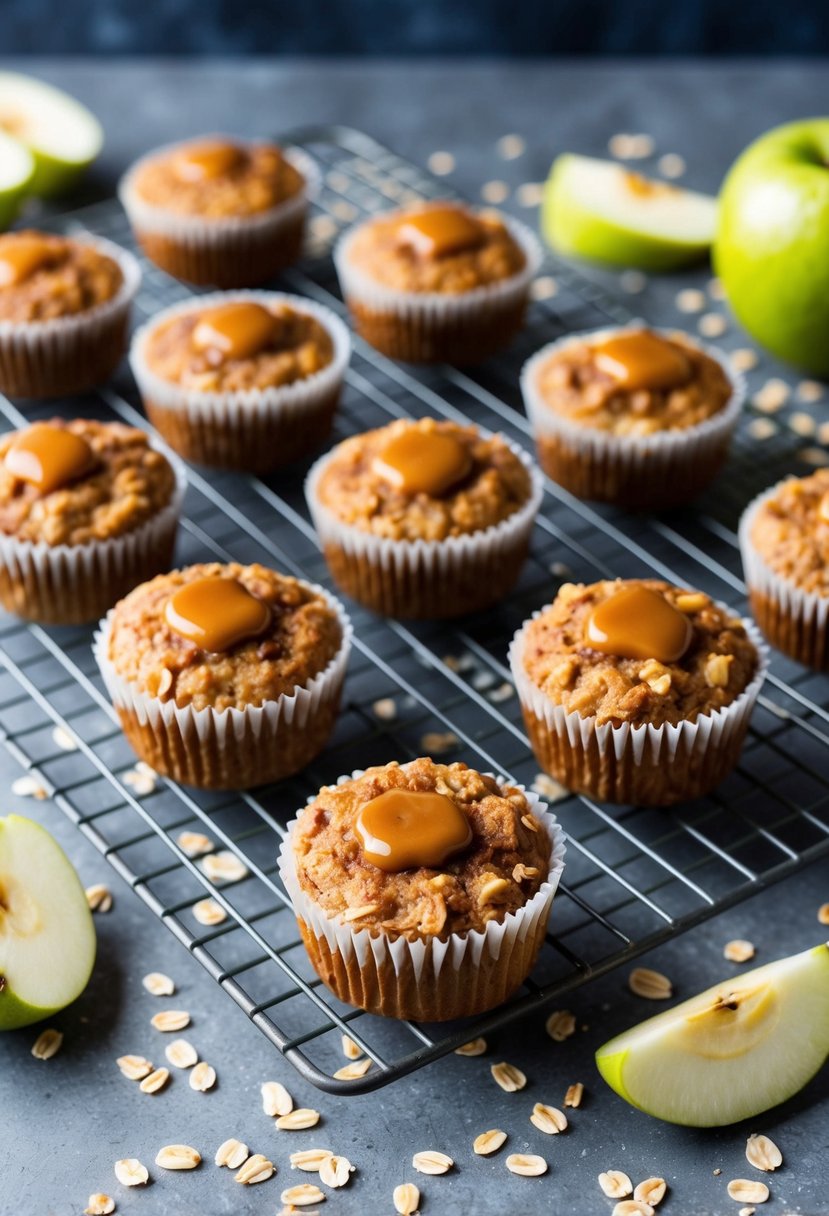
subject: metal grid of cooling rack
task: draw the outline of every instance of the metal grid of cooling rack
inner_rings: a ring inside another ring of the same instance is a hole
[[[484,616],[449,625],[383,622],[350,604],[357,638],[343,708],[331,745],[304,773],[284,783],[244,794],[196,793],[162,780],[139,794],[133,780],[135,758],[120,733],[91,658],[89,629],[50,629],[0,617],[0,731],[6,745],[140,896],[299,1071],[322,1089],[351,1094],[376,1088],[430,1062],[475,1036],[488,1033],[829,852],[829,681],[776,657],[739,767],[712,796],[668,811],[607,807],[563,792],[554,805],[569,838],[566,880],[555,903],[550,932],[533,975],[509,1004],[483,1017],[446,1026],[425,1026],[379,1019],[336,1002],[311,970],[275,871],[282,826],[319,786],[357,768],[434,751],[530,784],[537,776],[504,660],[508,639],[530,611],[552,598],[561,580],[659,574],[745,608],[734,530],[738,510],[751,494],[787,471],[795,452],[781,439],[760,449],[742,429],[731,463],[701,512],[650,519],[587,506],[550,484],[526,569],[513,597]],[[561,332],[629,319],[626,309],[564,265],[554,267],[559,290],[553,300],[535,306],[515,349],[471,375],[449,368],[415,370],[390,363],[358,340],[334,439],[407,415],[467,418],[529,444],[517,389],[518,369],[529,352]],[[328,585],[329,581],[302,499],[303,465],[266,480],[192,469],[177,560],[261,560]],[[279,284],[342,310],[330,259],[330,243],[340,227],[385,206],[445,194],[445,186],[359,133],[327,128],[293,135],[319,162],[325,184],[313,217],[308,257]],[[126,378],[97,393],[61,404],[61,413],[123,419],[144,426],[133,385]],[[177,843],[181,831],[200,831],[244,861],[246,877],[220,886]],[[83,227],[131,246],[125,219],[113,201],[67,216],[61,227]],[[138,311],[147,316],[189,292],[147,264]],[[348,1083],[331,1076],[342,1063],[339,1038],[345,1031],[373,1062],[365,1077]],[[6,428],[56,412],[54,402],[20,410],[0,397],[0,419]],[[226,918],[209,929],[195,921],[194,904],[210,895]],[[68,731],[78,746],[69,752],[55,740],[56,725]]]

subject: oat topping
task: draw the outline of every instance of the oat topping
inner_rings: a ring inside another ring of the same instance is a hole
[[[124,284],[124,276],[116,261],[91,244],[62,236],[29,230],[20,230],[0,237],[0,257],[25,242],[35,241],[44,247],[42,261],[20,280],[0,287],[0,322],[26,323],[51,321],[84,313],[113,299]]]
[[[277,146],[265,143],[238,143],[239,156],[225,172],[211,176],[183,178],[178,167],[181,153],[188,150],[188,146],[179,145],[159,151],[146,159],[138,168],[134,180],[134,188],[142,200],[154,206],[185,215],[195,215],[209,220],[243,216],[255,216],[274,207],[298,193],[304,183],[302,175],[285,158]]]
[[[821,596],[829,596],[829,522],[823,509],[829,494],[829,469],[820,469],[804,478],[791,477],[782,482],[757,510],[750,535],[751,544],[766,564],[778,575],[794,583],[804,591]]]

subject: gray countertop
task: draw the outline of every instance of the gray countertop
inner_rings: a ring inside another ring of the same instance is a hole
[[[39,1030],[31,1028],[0,1037],[0,1090],[4,1110],[0,1213],[19,1216],[81,1213],[90,1192],[102,1190],[117,1198],[118,1211],[176,1216],[277,1212],[282,1188],[314,1177],[289,1170],[288,1153],[320,1144],[348,1157],[358,1169],[348,1189],[330,1193],[324,1209],[348,1214],[392,1212],[392,1188],[406,1179],[419,1183],[426,1213],[611,1212],[595,1181],[600,1170],[622,1168],[636,1180],[659,1173],[671,1186],[662,1211],[682,1216],[737,1212],[725,1189],[728,1179],[752,1174],[743,1154],[747,1131],[766,1131],[781,1145],[786,1165],[772,1177],[768,1213],[829,1213],[829,1070],[783,1107],[743,1126],[708,1132],[672,1128],[628,1107],[603,1086],[591,1055],[604,1039],[654,1010],[629,992],[620,973],[579,989],[566,1000],[582,1029],[563,1045],[550,1042],[538,1017],[499,1033],[482,1060],[453,1057],[377,1093],[348,1100],[321,1094],[302,1081],[53,805],[7,795],[2,809],[32,816],[51,830],[65,847],[86,885],[104,881],[114,891],[114,910],[97,918],[99,958],[91,984],[79,1002],[52,1021],[66,1034],[62,1051],[47,1063],[33,1059],[29,1049]],[[108,146],[86,190],[103,195],[133,156],[164,140],[215,128],[251,134],[334,120],[367,130],[417,162],[442,149],[456,157],[452,184],[475,198],[486,180],[541,181],[554,153],[566,148],[601,154],[614,131],[646,131],[654,136],[659,152],[678,152],[688,163],[688,183],[714,190],[731,160],[750,139],[776,122],[828,109],[825,64],[575,65],[561,62],[466,64],[215,62],[29,61],[21,66],[73,91],[101,114]],[[671,976],[683,997],[729,973],[721,948],[735,936],[754,940],[761,962],[819,942],[816,909],[829,898],[829,868],[824,862],[673,941],[643,961]],[[175,1003],[193,1014],[188,1036],[218,1072],[218,1086],[208,1094],[193,1093],[180,1073],[164,1094],[150,1099],[120,1076],[114,1059],[123,1053],[162,1055],[148,1018],[162,1006],[142,989],[141,978],[152,969],[172,974],[179,988]],[[266,1079],[282,1080],[299,1104],[318,1108],[324,1119],[315,1131],[279,1136],[262,1113],[258,1087]],[[273,1158],[277,1178],[245,1191],[211,1164],[215,1148],[231,1135]],[[505,1171],[502,1153],[488,1160],[471,1154],[473,1136],[491,1126],[509,1132],[511,1151],[543,1152],[552,1167],[544,1179],[517,1178]],[[566,1134],[549,1141],[527,1119],[535,1100],[561,1105],[567,1086],[580,1079],[586,1095]],[[206,1160],[194,1174],[168,1174],[152,1165],[158,1148],[171,1141],[193,1144]],[[446,1177],[420,1177],[411,1169],[411,1153],[429,1147],[451,1154],[458,1166]],[[489,1077],[489,1062],[506,1058],[526,1071],[530,1084],[519,1094],[502,1094]],[[138,1156],[151,1170],[148,1190],[124,1190],[112,1175],[116,1158]],[[512,162],[498,158],[495,140],[510,132],[524,137],[527,151]],[[645,292],[642,311],[655,316],[663,293],[677,289],[670,280]],[[0,788],[8,789],[20,769],[0,750]]]

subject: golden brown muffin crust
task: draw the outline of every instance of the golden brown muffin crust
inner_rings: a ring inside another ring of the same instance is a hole
[[[305,184],[305,178],[286,158],[276,145],[263,143],[250,145],[238,145],[241,156],[238,164],[222,175],[195,181],[183,180],[176,170],[176,159],[182,149],[182,145],[150,155],[137,170],[134,181],[135,191],[144,202],[179,214],[197,216],[207,219],[254,216],[271,209],[297,194]],[[193,141],[194,145],[204,141]]]
[[[749,540],[758,553],[774,572],[794,583],[804,591],[822,596],[829,596],[829,469],[821,469],[803,478],[792,477],[783,482],[759,508],[753,522]]]
[[[231,707],[259,706],[307,683],[327,666],[342,645],[342,630],[336,612],[308,585],[260,565],[205,563],[161,575],[131,591],[114,609],[108,643],[108,656],[118,674],[147,694],[199,709],[210,707],[218,711]],[[204,577],[231,576],[271,608],[271,622],[263,633],[235,646],[226,653],[208,654],[171,628],[164,617],[167,601],[181,586]]]
[[[583,717],[595,717],[597,724],[659,725],[691,721],[732,703],[753,679],[758,667],[758,653],[738,618],[728,616],[704,593],[676,588],[659,580],[607,580],[590,585],[563,584],[553,604],[527,625],[522,663],[531,681],[566,712],[577,712]],[[693,629],[692,641],[681,659],[672,663],[616,657],[591,648],[585,640],[585,624],[594,607],[627,586],[637,584],[663,594],[668,602],[687,616]]]
[[[683,430],[698,425],[721,411],[732,396],[731,382],[719,363],[699,348],[686,335],[676,332],[664,337],[685,356],[690,366],[690,376],[686,383],[671,389],[625,389],[609,374],[596,365],[595,352],[599,339],[568,342],[555,352],[536,369],[536,388],[549,409],[572,423],[620,436],[645,436],[667,431]]]
[[[551,852],[549,836],[532,813],[525,795],[516,786],[501,790],[494,778],[480,774],[461,763],[444,765],[423,757],[401,766],[395,762],[367,770],[363,776],[323,789],[301,813],[292,838],[301,888],[329,915],[337,917],[349,911],[352,926],[412,940],[484,929],[490,920],[500,921],[527,903],[547,878]],[[473,837],[468,849],[437,868],[420,867],[396,873],[387,872],[366,861],[354,825],[362,805],[390,789],[437,792],[450,797],[469,818]]]
[[[348,439],[339,445],[319,480],[318,498],[342,522],[378,536],[410,540],[439,540],[485,530],[502,522],[526,504],[532,491],[529,473],[519,458],[498,435],[486,438],[473,426],[463,427],[455,423],[422,419],[413,424],[404,419]],[[425,431],[452,435],[467,448],[472,458],[472,470],[457,487],[439,498],[420,493],[413,495],[398,490],[373,469],[373,460],[391,440],[413,425]]]
[[[409,246],[401,244],[398,234],[400,222],[407,212],[401,211],[374,218],[362,225],[349,247],[348,257],[353,266],[377,283],[389,288],[409,292],[437,292],[449,294],[461,294],[480,287],[501,282],[524,270],[526,258],[520,245],[510,233],[501,217],[491,210],[474,213],[483,230],[483,242],[478,248],[461,251],[434,258],[418,258]],[[424,210],[421,205],[410,210],[418,212]]]
[[[12,432],[0,437],[0,532],[31,543],[78,545],[124,535],[145,523],[171,502],[175,488],[175,475],[172,467],[163,454],[150,446],[149,437],[141,430],[118,423],[53,418],[48,425],[66,429],[86,440],[95,454],[96,464],[88,475],[73,483],[44,495],[34,485],[11,474],[5,464],[5,455],[20,432]]]
[[[0,257],[5,249],[12,250],[16,242],[35,240],[44,244],[48,250],[48,257],[43,265],[35,269],[21,281],[0,287],[0,321],[17,323],[40,322],[74,316],[88,311],[114,298],[124,283],[123,274],[117,262],[90,244],[29,229],[0,236]]]

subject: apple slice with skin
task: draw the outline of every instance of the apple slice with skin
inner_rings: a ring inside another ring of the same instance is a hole
[[[0,129],[27,148],[34,158],[35,172],[29,188],[30,193],[43,197],[59,194],[70,187],[99,154],[103,143],[103,131],[100,123],[88,109],[71,96],[35,78],[13,72],[0,72]]]
[[[603,1078],[626,1101],[659,1119],[688,1126],[721,1126],[753,1117],[796,1094],[820,1068],[829,1054],[829,943],[744,973],[642,1023],[605,1044],[597,1053],[596,1061]]]
[[[0,819],[0,1031],[21,1027],[51,1016],[75,1000],[87,985],[95,959],[96,941],[92,918],[83,887],[65,853],[45,829],[29,819],[12,815]]]
[[[642,176],[614,162],[565,153],[555,160],[545,186],[542,208],[542,228],[545,238],[556,251],[610,264],[666,272],[698,260],[706,255],[714,238],[716,222],[716,199]]]
[[[32,155],[27,148],[0,131],[0,231],[8,228],[15,218],[30,187],[35,174],[35,163]]]

